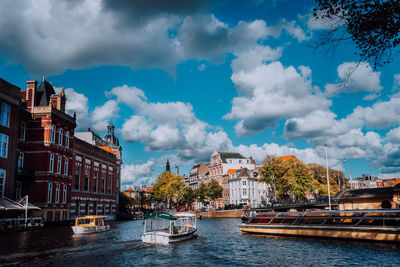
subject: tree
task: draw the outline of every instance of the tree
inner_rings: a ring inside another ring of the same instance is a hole
[[[216,179],[211,179],[211,180],[207,186],[207,195],[209,199],[213,201],[218,198],[221,198],[222,196],[223,187],[220,185]]]
[[[315,164],[307,164],[313,173],[314,181],[314,186],[318,191],[318,196],[327,196],[328,194],[326,175],[326,169],[323,165]],[[343,181],[345,184],[345,188],[348,188],[350,186],[342,171],[340,171],[333,169],[329,169],[330,196],[334,195],[343,188]],[[339,182],[341,187],[339,189]]]
[[[181,201],[183,204],[187,204],[190,205],[195,201],[196,197],[194,191],[191,187],[187,186],[183,189],[183,193]]]
[[[120,192],[119,195],[119,212],[123,212],[124,213],[129,212],[131,208],[135,205],[135,203],[134,199],[128,196],[127,196],[122,192]]]
[[[265,182],[268,184],[272,185],[274,193],[275,199],[276,201],[277,195],[277,190],[280,190],[280,186],[282,183],[281,179],[285,171],[284,166],[283,168],[282,162],[278,157],[271,155],[267,155],[266,159],[264,160],[263,165],[260,171],[260,176],[261,176],[259,180],[261,182]]]
[[[313,14],[316,19],[327,20],[331,22],[331,27],[327,34],[322,36],[317,46],[324,46],[329,45],[334,48],[341,42],[347,40],[352,40],[355,44],[359,51],[360,62],[366,60],[372,61],[373,65],[375,69],[390,62],[394,49],[398,48],[400,41],[400,5],[398,0],[316,0],[317,6],[314,10]]]
[[[156,183],[153,187],[154,195],[155,200],[166,202],[170,204],[173,201],[177,201],[181,199],[183,194],[183,189],[185,186],[182,176],[166,171],[161,174],[157,179]]]
[[[207,190],[207,185],[202,181],[197,189],[194,190],[194,194],[198,201],[202,203],[204,203],[204,201],[207,197],[207,193],[208,189]]]

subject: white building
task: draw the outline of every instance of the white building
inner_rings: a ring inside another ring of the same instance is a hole
[[[239,153],[229,152],[219,152],[215,151],[211,157],[209,168],[209,174],[205,182],[208,183],[212,179],[216,179],[220,185],[224,187],[224,183],[223,178],[224,175],[228,175],[228,170],[232,169],[233,170],[243,169],[245,168],[249,170],[255,170],[255,161],[251,158],[247,158]],[[220,208],[224,207],[224,204],[228,204],[230,203],[225,203],[224,198],[215,200],[215,207]],[[230,191],[225,187],[223,194],[225,199],[229,199],[227,195]]]
[[[235,171],[230,171],[228,182],[229,188],[230,203],[238,205],[242,203],[251,206],[252,208],[256,208],[262,206],[267,200],[267,194],[268,190],[266,183],[258,183],[259,176],[258,172],[254,170],[250,170],[246,168],[242,168]]]
[[[383,180],[378,178],[379,177],[364,175],[362,176],[364,177],[360,178],[350,179],[349,181],[352,189],[356,189],[373,188],[378,188],[381,183],[382,185]]]

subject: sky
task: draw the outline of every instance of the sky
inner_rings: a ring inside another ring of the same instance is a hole
[[[294,155],[303,162],[325,164],[325,143],[328,151],[328,167],[345,171],[345,176],[354,178],[367,174],[385,178],[400,177],[400,66],[398,58],[379,69],[373,69],[369,62],[360,62],[358,68],[346,79],[359,61],[356,48],[351,42],[343,43],[332,54],[323,48],[315,49],[313,45],[330,26],[328,21],[316,20],[311,16],[315,1],[269,0],[191,0],[135,0],[2,0],[0,8],[0,77],[25,90],[27,80],[35,79],[41,81],[43,76],[57,88],[64,87],[68,98],[66,107],[69,114],[76,112],[78,120],[77,131],[86,131],[89,127],[104,136],[108,122],[114,123],[123,151],[123,165],[122,178],[123,188],[142,184],[151,185],[165,168],[167,157],[173,167],[179,166],[180,174],[187,174],[193,164],[208,162],[213,151],[230,151],[253,157],[259,165],[267,155]]]

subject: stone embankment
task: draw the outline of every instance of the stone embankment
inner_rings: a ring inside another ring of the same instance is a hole
[[[240,218],[242,215],[242,211],[241,209],[238,209],[234,210],[209,210],[206,212],[201,212],[201,215],[205,218]]]

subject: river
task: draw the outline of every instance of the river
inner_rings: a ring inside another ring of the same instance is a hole
[[[238,228],[239,219],[205,219],[198,222],[198,231],[195,239],[179,243],[167,245],[149,245],[141,243],[142,221],[119,222],[112,225],[112,229],[107,232],[87,235],[75,236],[68,227],[64,227],[25,232],[5,234],[0,234],[0,266],[177,266],[323,266],[400,266],[400,245],[370,242],[342,241],[325,239],[282,237],[272,237],[256,235],[242,234]]]

